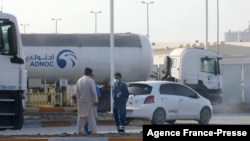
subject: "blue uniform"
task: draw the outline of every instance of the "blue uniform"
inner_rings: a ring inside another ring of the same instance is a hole
[[[126,104],[129,94],[127,85],[123,82],[119,81],[117,83],[116,81],[112,87],[113,106],[113,113],[116,126],[119,133],[121,132],[125,132],[125,128],[126,114]]]

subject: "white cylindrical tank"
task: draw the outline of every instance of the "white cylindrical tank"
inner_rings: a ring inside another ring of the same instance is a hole
[[[83,75],[85,66],[93,69],[95,79],[98,84],[106,84],[110,82],[110,34],[22,34],[22,38],[23,42],[26,59],[26,65],[28,72],[28,78],[40,78],[47,81],[45,83],[53,83],[57,82],[61,79],[67,79],[69,84],[75,84],[78,79]],[[147,80],[150,74],[153,62],[153,58],[151,45],[147,37],[142,35],[127,33],[122,34],[115,34],[114,53],[114,72],[120,72],[123,76],[123,80],[127,82],[142,80]]]

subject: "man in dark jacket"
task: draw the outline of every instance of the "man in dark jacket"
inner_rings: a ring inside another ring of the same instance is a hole
[[[112,87],[113,106],[113,113],[116,126],[119,134],[123,134],[125,133],[125,129],[126,113],[126,104],[129,94],[127,85],[122,81],[121,82],[122,75],[120,73],[116,73],[114,76],[115,78],[114,83]]]

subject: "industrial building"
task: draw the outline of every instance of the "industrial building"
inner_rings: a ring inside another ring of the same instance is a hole
[[[250,22],[248,28],[242,31],[241,30],[237,31],[233,31],[229,30],[229,31],[225,33],[225,41],[228,42],[250,42]]]

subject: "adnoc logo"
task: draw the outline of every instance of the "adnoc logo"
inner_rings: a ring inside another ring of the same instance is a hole
[[[75,62],[77,58],[74,52],[70,50],[63,50],[58,53],[56,61],[57,61],[58,66],[62,69],[66,67],[66,66],[71,64],[72,69],[75,65]]]
[[[212,82],[212,76],[210,74],[207,78],[209,84],[213,83]]]

